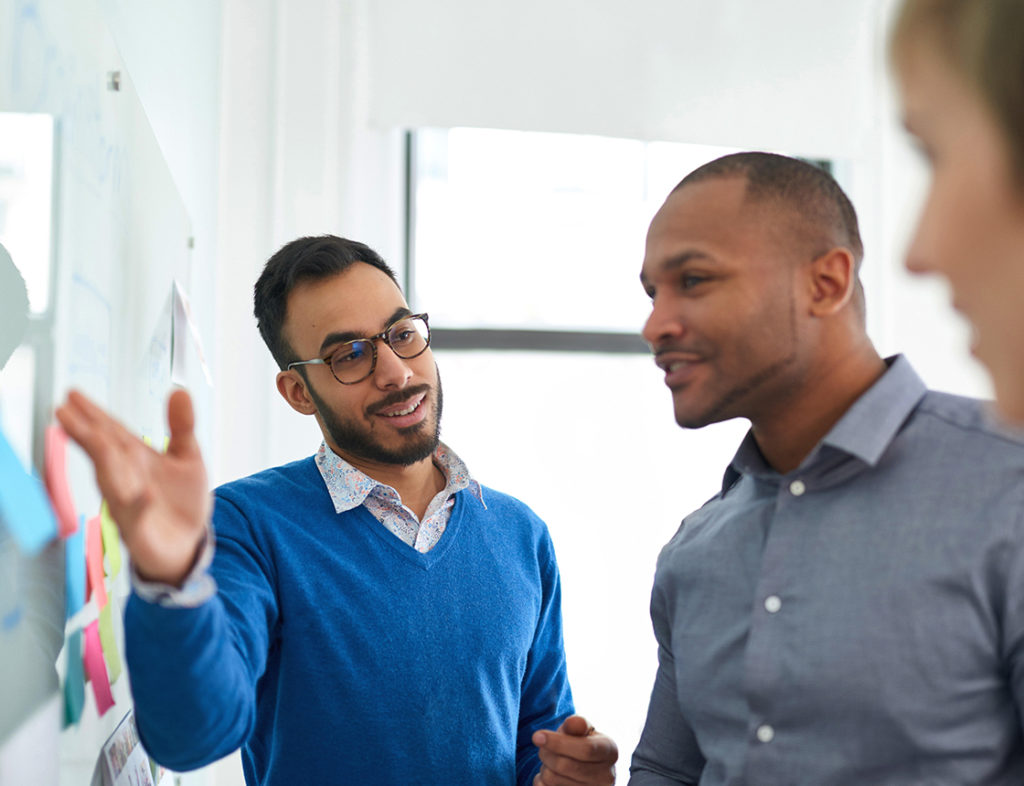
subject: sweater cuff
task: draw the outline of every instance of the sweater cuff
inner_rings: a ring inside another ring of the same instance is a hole
[[[134,567],[131,568],[131,582],[134,593],[145,602],[171,608],[192,608],[202,605],[215,595],[217,590],[216,582],[208,571],[214,555],[214,539],[212,528],[208,526],[199,555],[193,567],[180,588],[159,582],[147,581],[140,577]]]

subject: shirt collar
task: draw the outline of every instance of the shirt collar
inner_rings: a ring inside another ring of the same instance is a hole
[[[375,480],[356,468],[332,451],[323,441],[315,457],[315,461],[333,502],[336,512],[341,513],[359,506],[377,488],[394,490],[388,485]],[[446,477],[445,495],[449,496],[467,488],[481,503],[485,505],[480,484],[471,477],[465,463],[446,445],[440,442],[433,455],[434,463]]]
[[[887,370],[843,415],[802,463],[801,468],[813,460],[823,444],[859,459],[869,466],[874,466],[894,439],[899,429],[926,393],[927,387],[903,355],[895,355],[885,360]],[[752,433],[748,432],[724,475],[722,490],[727,491],[742,474],[764,474],[773,472],[762,456]]]

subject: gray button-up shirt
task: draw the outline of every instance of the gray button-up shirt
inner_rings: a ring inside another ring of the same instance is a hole
[[[650,607],[659,649],[659,667],[644,732],[633,757],[631,784],[897,785],[901,784],[1024,784],[1024,746],[1020,714],[1024,689],[1024,445],[991,427],[978,401],[928,391],[905,359],[897,357],[883,376],[851,408],[796,470],[781,476],[767,465],[749,433],[726,472],[722,492],[686,519],[660,555]]]

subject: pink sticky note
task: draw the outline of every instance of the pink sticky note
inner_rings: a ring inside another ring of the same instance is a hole
[[[107,593],[104,578],[102,534],[101,527],[101,518],[98,514],[86,522],[86,569],[88,580],[88,588],[87,596],[95,596],[97,607],[101,609],[107,604]]]
[[[67,435],[60,427],[50,426],[45,429],[45,482],[57,519],[59,536],[65,538],[76,531],[78,527],[77,517],[66,474],[66,457]]]
[[[115,704],[112,696],[98,628],[98,620],[95,620],[84,629],[85,639],[84,663],[86,672],[92,685],[98,711],[101,716]]]

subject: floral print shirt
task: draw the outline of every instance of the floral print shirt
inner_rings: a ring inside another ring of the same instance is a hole
[[[336,512],[340,513],[362,505],[393,534],[418,551],[424,553],[430,551],[439,541],[450,518],[455,493],[466,488],[484,504],[480,483],[472,479],[464,462],[446,445],[440,443],[433,456],[433,461],[446,478],[446,487],[430,501],[422,521],[403,503],[395,489],[371,478],[334,453],[324,441],[315,456],[315,461],[333,501]]]

